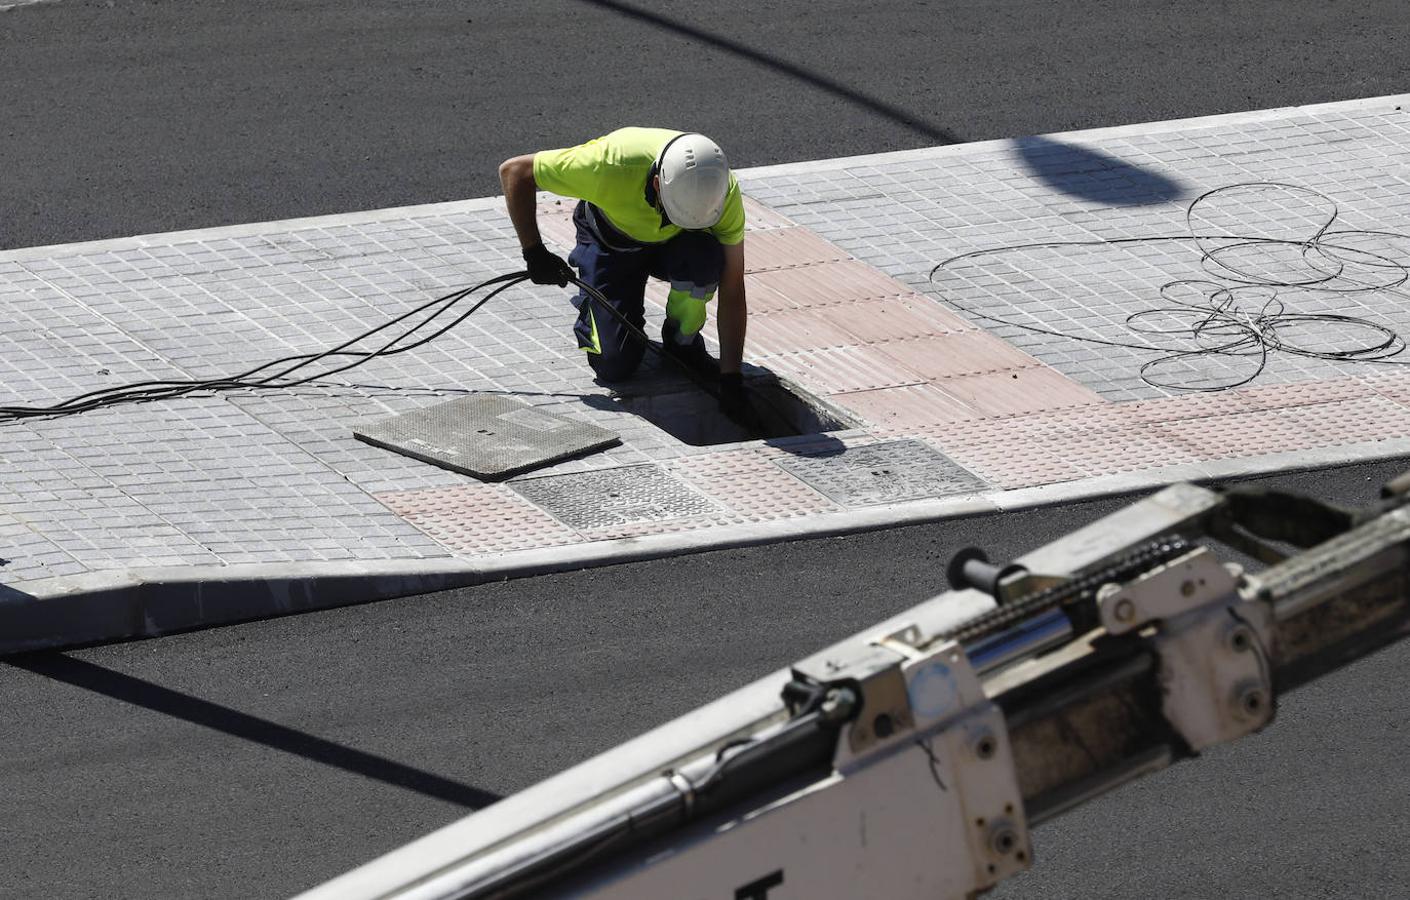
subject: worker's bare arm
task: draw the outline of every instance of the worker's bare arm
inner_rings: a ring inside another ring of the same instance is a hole
[[[542,242],[536,220],[536,184],[533,173],[533,153],[509,158],[500,165],[499,173],[511,221],[520,240],[522,247],[526,249]]]
[[[747,327],[747,307],[744,274],[744,245],[742,240],[739,244],[724,245],[724,263],[719,290],[719,304],[717,326],[720,345],[720,371],[725,374],[740,372]]]

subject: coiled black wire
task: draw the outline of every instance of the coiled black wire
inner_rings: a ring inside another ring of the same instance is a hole
[[[1313,189],[1279,182],[1251,182],[1220,187],[1200,195],[1186,207],[1186,234],[1017,244],[963,253],[941,262],[929,271],[932,284],[939,273],[1008,253],[1032,250],[1140,245],[1164,242],[1194,243],[1203,269],[1223,281],[1200,279],[1171,280],[1160,286],[1159,295],[1166,305],[1131,313],[1124,322],[1133,334],[1186,339],[1180,344],[1106,339],[1028,324],[982,312],[942,292],[942,299],[969,317],[1079,342],[1162,354],[1139,367],[1140,379],[1154,387],[1188,391],[1221,391],[1243,386],[1260,377],[1274,352],[1313,359],[1405,365],[1410,361],[1397,359],[1407,344],[1394,329],[1365,318],[1341,314],[1297,311],[1284,297],[1289,290],[1342,295],[1387,292],[1410,298],[1400,287],[1410,280],[1410,263],[1354,245],[1368,238],[1410,242],[1410,233],[1357,229],[1331,230],[1341,211],[1330,197]],[[1314,233],[1300,238],[1201,233],[1200,218],[1214,200],[1273,193],[1322,208]],[[1221,379],[1182,380],[1164,373],[1181,364],[1218,356],[1253,360],[1246,370]],[[1242,253],[1288,247],[1303,264],[1299,277],[1275,277],[1238,262]],[[1337,326],[1341,332],[1362,332],[1365,336],[1329,350],[1305,345],[1292,336],[1296,329],[1308,326]]]
[[[171,399],[195,393],[213,393],[238,390],[290,389],[345,372],[372,360],[412,351],[450,331],[502,292],[529,279],[528,272],[522,271],[501,275],[436,298],[323,352],[286,356],[233,375],[210,379],[145,381],[91,391],[51,405],[0,405],[0,425],[30,418],[65,416],[125,404]],[[615,317],[635,337],[657,353],[673,361],[700,389],[717,398],[719,390],[680,360],[657,347],[594,287],[574,277],[569,281],[583,290],[595,305]],[[351,348],[424,312],[425,316],[385,342],[382,346],[368,351]],[[454,318],[413,341],[404,343],[461,303],[489,287],[493,289]],[[353,360],[310,372],[305,371],[323,361],[349,357]]]

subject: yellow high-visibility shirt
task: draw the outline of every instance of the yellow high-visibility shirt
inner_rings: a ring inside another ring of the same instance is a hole
[[[674,224],[662,225],[661,213],[647,201],[647,181],[651,168],[667,143],[682,132],[657,128],[625,127],[577,146],[538,152],[533,159],[533,175],[538,188],[560,195],[586,200],[602,212],[610,224],[627,237],[642,243],[659,243],[673,238],[683,230]],[[741,195],[735,175],[732,171],[721,219],[707,231],[724,245],[739,244],[744,238],[745,217]]]

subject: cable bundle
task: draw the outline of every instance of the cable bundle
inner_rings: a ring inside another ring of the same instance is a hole
[[[1186,338],[1183,346],[1104,339],[1035,326],[990,315],[945,297],[946,301],[966,315],[1032,332],[1087,343],[1162,353],[1139,368],[1140,378],[1154,387],[1190,391],[1220,391],[1251,383],[1264,371],[1273,352],[1320,360],[1407,364],[1396,358],[1405,348],[1405,340],[1391,328],[1366,319],[1342,314],[1303,312],[1293,309],[1284,296],[1291,291],[1345,295],[1386,291],[1407,297],[1399,288],[1410,279],[1410,263],[1354,245],[1367,239],[1410,242],[1410,235],[1379,230],[1330,230],[1340,212],[1333,200],[1318,191],[1290,184],[1259,182],[1227,186],[1207,192],[1191,202],[1186,211],[1187,235],[1027,243],[975,251],[946,259],[929,272],[932,283],[940,270],[954,271],[959,265],[1006,253],[1038,249],[1121,246],[1191,241],[1199,251],[1202,268],[1221,281],[1194,279],[1169,281],[1158,290],[1167,305],[1133,313],[1124,320],[1133,334]],[[1289,196],[1316,205],[1318,226],[1310,236],[1285,238],[1204,232],[1216,215],[1210,208],[1214,200],[1256,198],[1278,193],[1270,202],[1284,211]],[[1229,357],[1255,360],[1251,370],[1211,384],[1194,384],[1164,373],[1199,358]],[[1299,341],[1294,333],[1298,328],[1335,326],[1345,344],[1324,350]],[[1291,251],[1299,272],[1277,275],[1258,271],[1246,258],[1260,254],[1271,256]]]

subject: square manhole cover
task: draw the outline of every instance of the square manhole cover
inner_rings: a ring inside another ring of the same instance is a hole
[[[619,443],[619,435],[601,428],[542,411],[524,403],[496,395],[473,395],[389,418],[360,424],[354,428],[354,436],[362,441],[448,469],[488,480],[496,480]]]
[[[919,499],[967,494],[986,489],[987,483],[925,443],[912,440],[901,440],[849,448],[823,455],[806,455],[774,461],[781,467],[808,485],[841,505],[849,507],[876,505]]]
[[[716,513],[720,510],[708,499],[692,490],[655,465],[639,465],[590,472],[547,476],[512,482],[510,487],[569,527],[583,529],[665,520]]]

